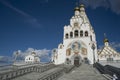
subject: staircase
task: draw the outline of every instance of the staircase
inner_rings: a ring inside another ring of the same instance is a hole
[[[69,74],[65,74],[57,80],[108,80],[104,77],[103,77],[102,73],[101,75],[95,68],[94,69],[92,65],[84,64],[83,62],[83,64],[74,70],[70,73]]]

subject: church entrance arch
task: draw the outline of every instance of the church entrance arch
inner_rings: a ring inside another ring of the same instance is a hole
[[[74,64],[75,66],[79,66],[80,64],[80,57],[75,57],[74,60]]]

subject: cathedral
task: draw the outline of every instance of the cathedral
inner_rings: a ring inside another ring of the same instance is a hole
[[[104,47],[100,50],[97,49],[97,45],[96,36],[93,28],[86,14],[85,10],[84,5],[80,5],[80,6],[75,8],[74,10],[74,14],[71,18],[70,20],[70,24],[66,26],[65,24],[64,29],[63,42],[58,45],[58,48],[53,49],[52,54],[52,62],[57,65],[61,64],[74,65],[78,65],[83,62],[90,64],[94,64],[96,62],[114,62],[120,62],[120,53],[119,53],[115,50],[109,45],[109,42],[107,38],[104,39]]]
[[[71,18],[70,20],[70,24],[66,26],[64,26],[64,33],[63,42],[58,45],[58,48],[54,49],[53,50],[52,58],[52,62],[57,65],[59,64],[63,64],[78,65],[82,62],[86,62],[90,64],[91,64],[95,63],[98,59],[97,48],[96,36],[93,28],[85,12],[85,10],[84,5],[80,5],[80,7],[76,7],[74,10],[74,14]]]

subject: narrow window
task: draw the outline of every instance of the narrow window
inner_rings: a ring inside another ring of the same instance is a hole
[[[83,37],[83,31],[80,31],[80,37]]]
[[[68,32],[65,36],[66,39],[68,39]]]
[[[88,31],[85,31],[85,35],[87,38],[88,34]]]
[[[90,39],[92,42],[92,35],[90,35]]]
[[[77,36],[78,38],[78,30],[75,30],[74,34],[76,38]]]
[[[73,38],[73,32],[70,32],[70,38]]]

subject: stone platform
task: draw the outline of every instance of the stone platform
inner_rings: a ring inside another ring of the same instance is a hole
[[[69,73],[67,74],[65,74],[58,79],[59,80],[108,80],[104,77],[103,76],[103,75],[99,73],[96,69],[91,66],[93,65],[83,64],[81,65],[80,66]]]

